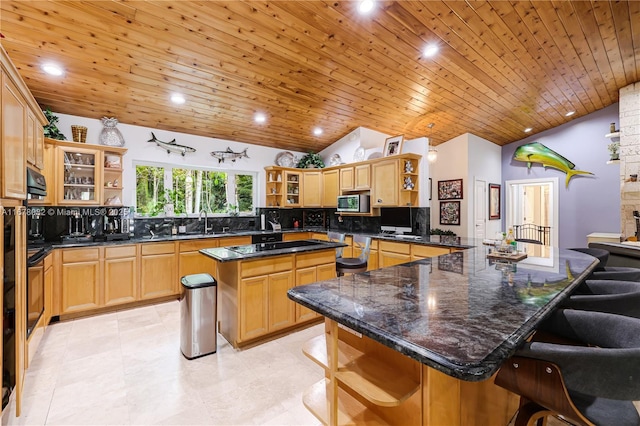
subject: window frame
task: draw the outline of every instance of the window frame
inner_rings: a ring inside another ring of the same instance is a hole
[[[133,160],[134,176],[137,176],[137,166],[162,167],[164,170],[164,188],[173,188],[173,169],[181,169],[200,170],[208,172],[218,172],[227,174],[227,185],[233,185],[227,188],[227,204],[229,204],[229,197],[231,193],[235,194],[236,189],[235,184],[237,175],[249,175],[253,177],[253,184],[252,199],[253,211],[249,212],[238,212],[237,216],[242,217],[255,216],[255,210],[258,205],[258,194],[257,185],[259,185],[259,172],[247,170],[226,169],[194,165],[180,165],[171,163],[167,163],[139,160]],[[162,213],[156,216],[143,215],[137,212],[137,177],[136,183],[133,187],[133,203],[136,211],[134,217],[199,217],[199,213],[185,213],[169,215]],[[226,217],[233,216],[229,213],[213,213],[209,212],[207,217]],[[229,190],[233,187],[234,191]]]

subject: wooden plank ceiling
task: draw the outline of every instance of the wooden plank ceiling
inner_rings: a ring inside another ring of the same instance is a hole
[[[319,151],[360,126],[409,139],[429,135],[428,123],[435,123],[432,134],[435,145],[468,131],[500,145],[523,139],[526,126],[538,133],[617,102],[619,88],[640,80],[640,1],[418,1],[379,2],[368,17],[357,13],[357,1],[1,1],[1,41],[40,105],[56,112],[95,118],[117,117],[119,122],[300,151]],[[63,78],[46,77],[39,67],[46,61],[58,62],[67,70]],[[168,101],[172,92],[184,93],[186,104],[177,107]],[[422,54],[424,46],[436,42],[441,50],[429,59]],[[268,121],[261,125],[252,122],[255,112],[265,112]],[[319,137],[311,133],[315,126],[325,130]]]

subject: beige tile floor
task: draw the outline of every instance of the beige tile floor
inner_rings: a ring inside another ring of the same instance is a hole
[[[236,351],[219,335],[217,353],[189,361],[179,351],[180,325],[180,304],[176,301],[54,324],[49,327],[26,374],[22,414],[18,419],[9,413],[15,412],[13,400],[2,416],[2,425],[319,425],[318,421],[303,407],[301,393],[323,376],[322,370],[302,354],[301,347],[306,340],[323,333],[323,325],[318,325],[246,350]],[[548,426],[563,426],[564,422],[550,418]]]
[[[217,353],[193,360],[184,359],[179,350],[179,302],[168,302],[156,305],[54,324],[49,328],[26,374],[22,416],[3,415],[2,423],[6,425],[245,425],[316,425],[320,423],[302,406],[301,395],[305,389],[323,377],[322,370],[301,353],[302,342],[323,332],[323,325],[314,326],[253,348],[240,351],[235,350],[219,336]],[[5,412],[15,412],[14,407],[9,407]]]

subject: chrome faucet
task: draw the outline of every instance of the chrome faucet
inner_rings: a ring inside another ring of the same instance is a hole
[[[213,229],[208,227],[208,218],[206,209],[201,209],[199,213],[199,221],[201,221],[202,217],[202,213],[204,213],[205,220],[204,227],[204,234],[206,234]]]

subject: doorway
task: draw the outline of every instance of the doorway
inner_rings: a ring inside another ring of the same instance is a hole
[[[474,238],[481,240],[486,239],[487,194],[486,195],[487,188],[487,182],[479,179],[475,179],[474,196]]]
[[[550,246],[558,247],[559,205],[558,178],[511,180],[505,182],[506,192],[505,208],[506,212],[506,229],[527,223],[551,227],[550,240]]]

